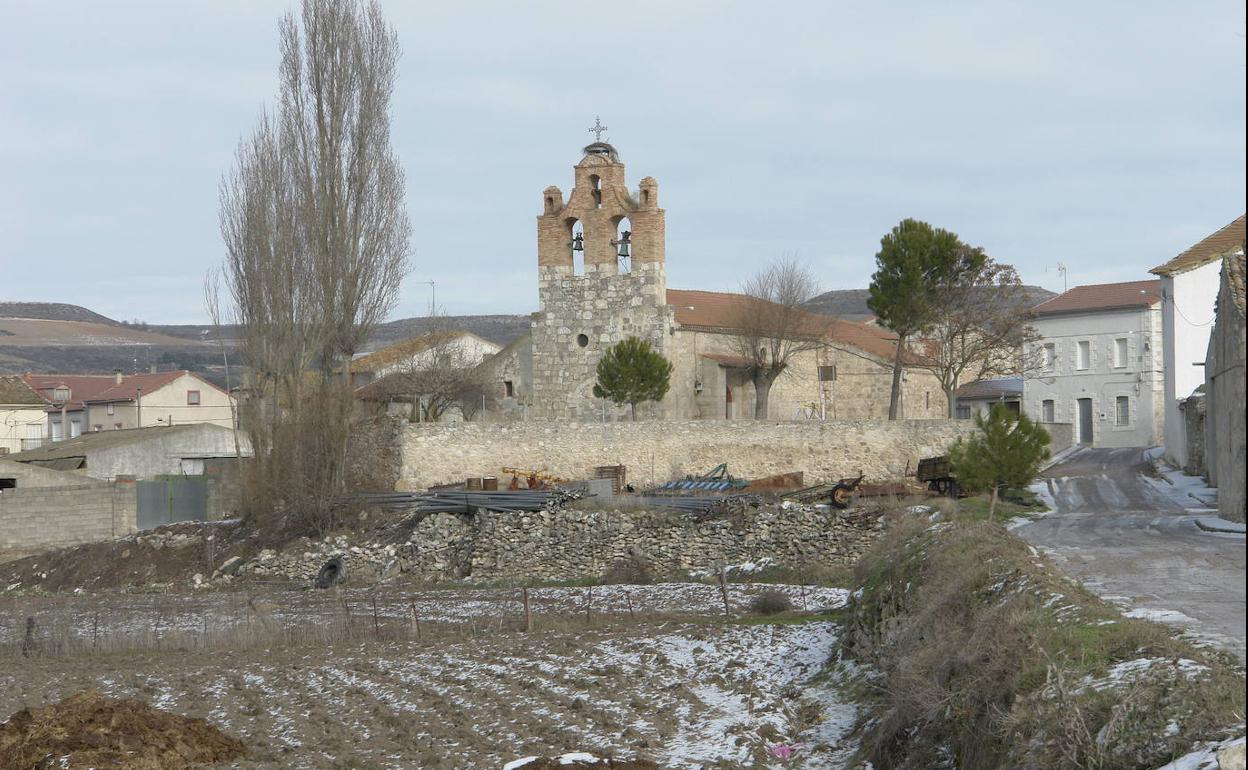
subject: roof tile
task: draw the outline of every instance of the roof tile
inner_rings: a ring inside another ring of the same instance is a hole
[[[1220,259],[1222,255],[1236,247],[1242,247],[1245,240],[1245,216],[1242,215],[1230,223],[1167,262],[1150,270],[1154,275],[1171,276],[1192,270]]]
[[[1078,286],[1034,307],[1032,312],[1038,316],[1126,309],[1141,307],[1150,307],[1160,302],[1161,280],[1152,280]]]

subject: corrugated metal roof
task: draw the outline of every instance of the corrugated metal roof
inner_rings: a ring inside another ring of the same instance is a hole
[[[976,381],[960,386],[955,393],[956,397],[962,399],[993,399],[1005,397],[1018,397],[1022,395],[1023,387],[1023,379],[1019,377],[1010,377]]]

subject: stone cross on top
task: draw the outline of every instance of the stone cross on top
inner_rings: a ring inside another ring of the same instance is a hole
[[[595,135],[595,142],[601,142],[601,135],[608,130],[608,127],[601,125],[600,116],[595,116],[595,125],[587,130]]]

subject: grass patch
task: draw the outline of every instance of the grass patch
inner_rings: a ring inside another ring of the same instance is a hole
[[[903,517],[855,568],[855,582],[862,592],[848,610],[842,647],[847,656],[869,665],[877,674],[862,681],[869,704],[863,730],[862,757],[878,767],[912,768],[949,766],[981,768],[1041,767],[1118,769],[1161,766],[1197,741],[1226,738],[1244,721],[1243,670],[1229,656],[1189,644],[1158,623],[1124,618],[1115,608],[1072,583],[1001,526],[958,515],[934,526],[923,517]]]

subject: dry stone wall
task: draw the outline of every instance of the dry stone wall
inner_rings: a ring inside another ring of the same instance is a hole
[[[752,478],[803,470],[808,484],[865,473],[869,481],[895,478],[914,470],[920,458],[944,453],[956,438],[975,430],[970,420],[779,422],[689,420],[685,421],[641,421],[634,423],[430,423],[406,425],[400,434],[400,489],[419,489],[436,484],[459,481],[471,476],[500,475],[503,467],[543,469],[569,479],[592,478],[594,466],[624,464],[629,481],[642,487],[706,471],[725,461],[733,475]]]
[[[369,581],[406,574],[428,580],[457,579],[519,581],[552,581],[597,578],[619,560],[640,561],[658,578],[753,562],[791,566],[852,564],[878,535],[877,521],[812,506],[783,505],[765,507],[700,521],[677,512],[565,509],[527,513],[481,512],[471,517],[442,514],[426,517],[415,527],[407,543],[352,543],[345,536],[284,552],[266,551],[237,569],[244,574],[311,581],[322,564],[333,555],[345,557],[348,578]]]

